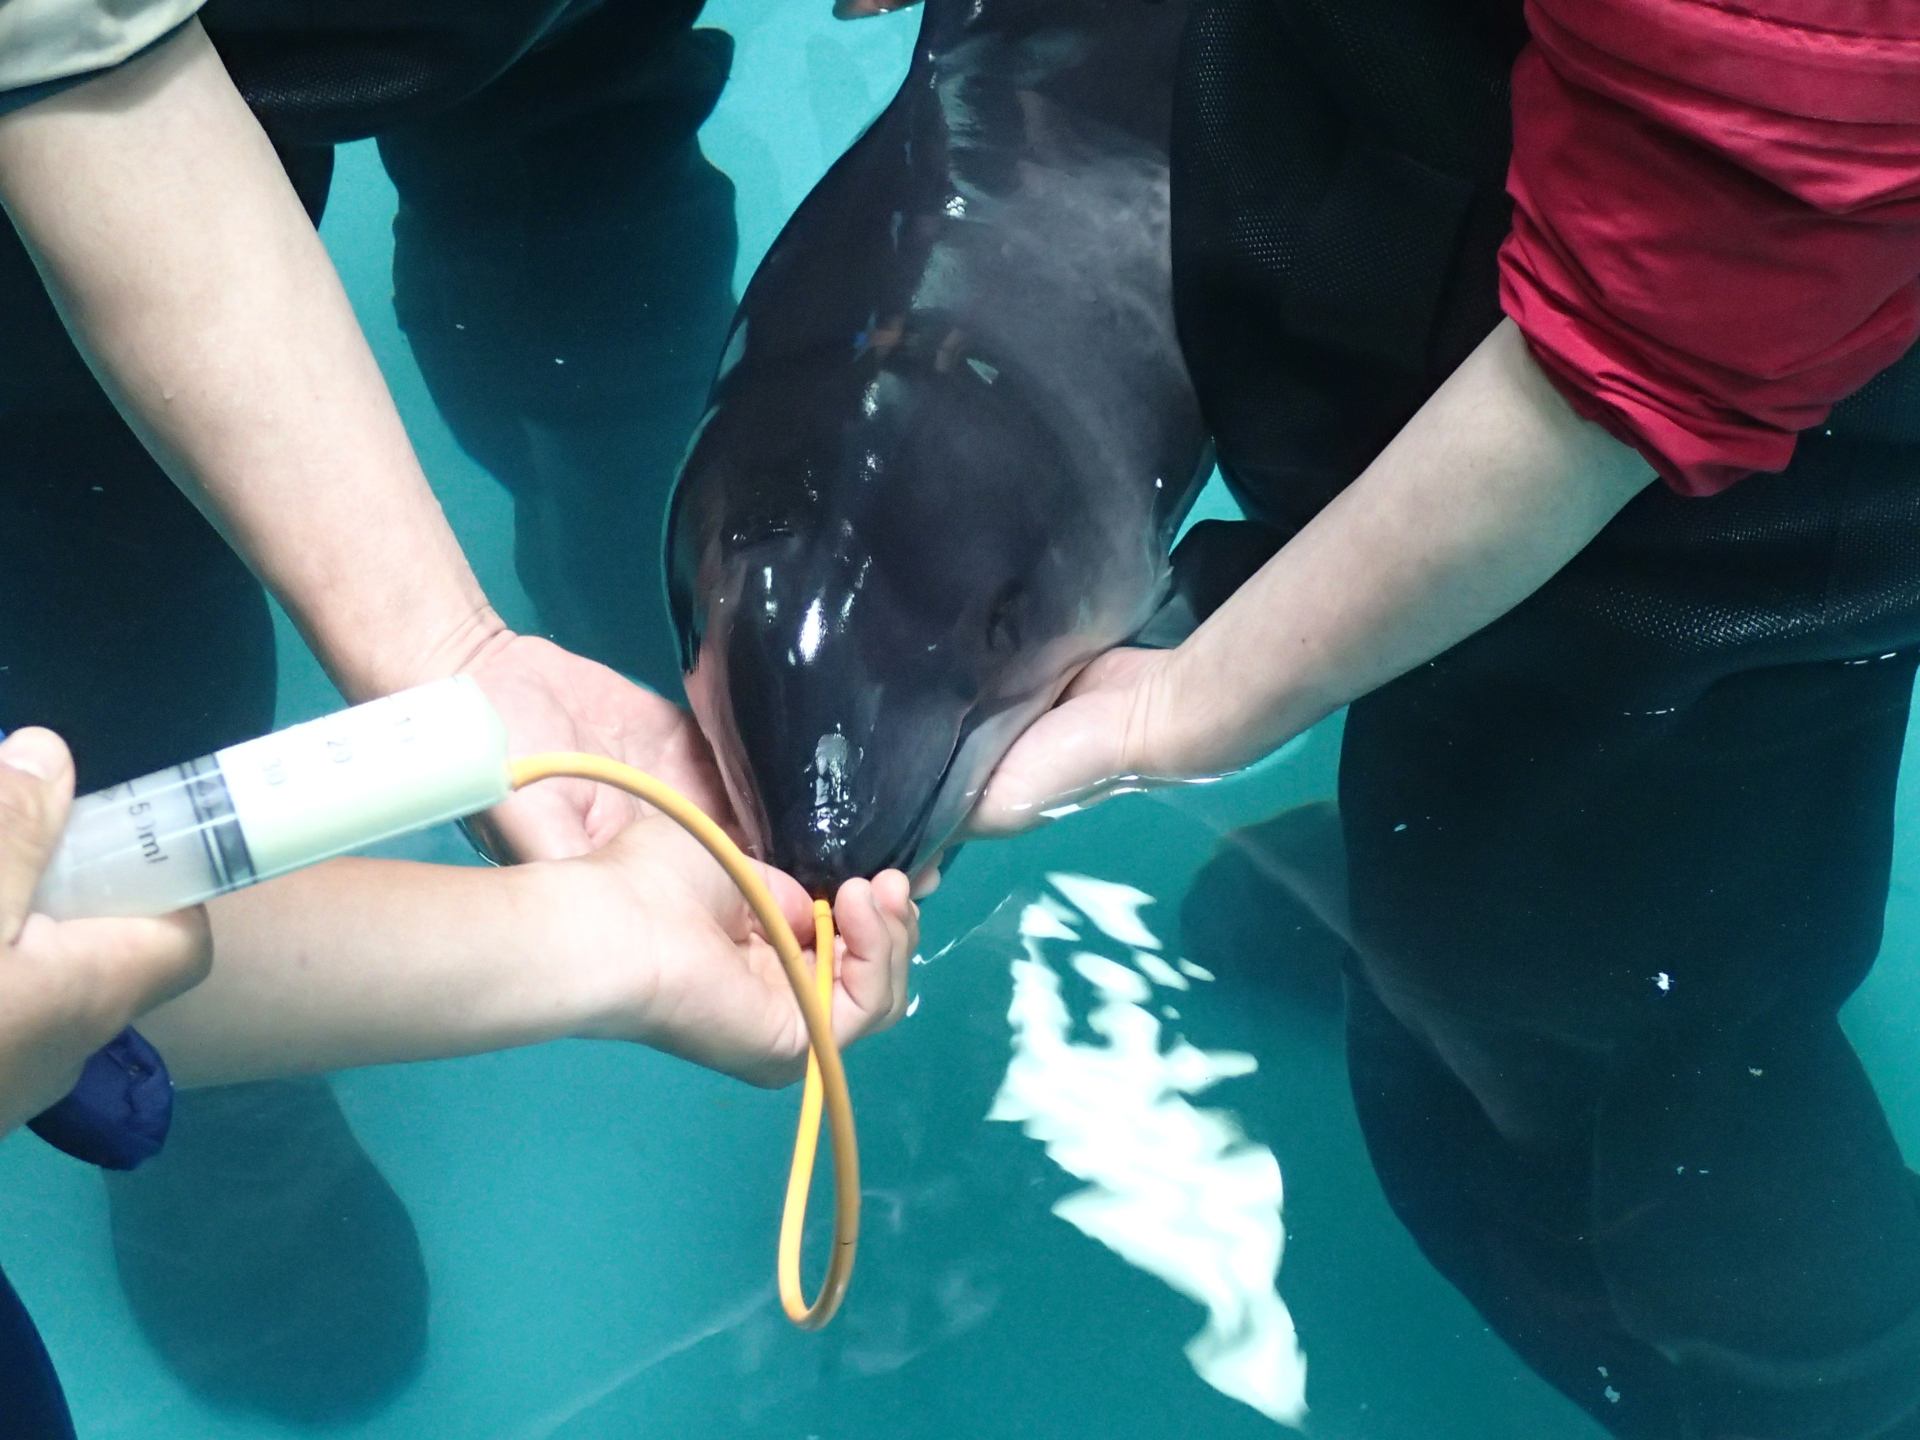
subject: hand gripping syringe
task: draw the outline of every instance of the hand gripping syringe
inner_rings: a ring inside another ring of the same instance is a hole
[[[506,727],[473,680],[458,676],[271,734],[75,800],[65,832],[35,895],[33,908],[53,918],[158,916],[397,835],[478,812],[504,801],[512,791]]]
[[[571,775],[617,786],[660,809],[700,839],[739,886],[778,954],[806,1023],[811,1052],[778,1254],[779,1290],[788,1317],[807,1330],[830,1320],[846,1293],[856,1252],[861,1188],[850,1098],[829,1017],[833,991],[833,918],[825,899],[815,903],[816,952],[826,960],[810,970],[791,928],[754,866],[717,824],[683,796],[649,775],[599,755],[556,754],[509,760],[507,728],[473,680],[457,676],[300,725],[78,799],[32,903],[35,910],[54,919],[159,916],[407,832],[478,813],[539,779]],[[813,1303],[804,1300],[799,1265],[807,1197],[823,1107],[830,1124],[835,1178],[835,1233],[826,1276]]]

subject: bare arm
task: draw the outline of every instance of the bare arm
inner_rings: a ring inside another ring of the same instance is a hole
[[[71,90],[0,119],[0,195],[97,375],[156,457],[285,604],[348,697],[361,700],[456,669],[500,628],[431,492],[334,270],[267,141],[196,20],[155,51]]]
[[[1339,707],[1431,658],[1513,608],[1566,564],[1653,476],[1643,457],[1576,414],[1540,370],[1512,322],[1502,322],[1365,471],[1183,644],[1170,652],[1115,650],[1087,667],[1058,706],[1027,731],[999,767],[972,822],[984,834],[1021,829],[1067,801],[1095,798],[1135,776],[1150,783],[1222,774],[1250,763]]]
[[[653,1046],[757,1083],[781,1083],[798,1076],[807,1041],[783,971],[724,872],[667,819],[646,819],[588,858],[495,870],[364,860],[337,860],[211,903],[214,971],[199,988],[146,1016],[139,1028],[165,1055],[176,1082],[188,1086],[469,1054],[569,1037],[621,1039]],[[833,1019],[842,1044],[891,1024],[902,1013],[918,923],[903,876],[893,873],[842,888],[834,912],[842,941]],[[811,936],[811,903],[791,879],[770,875],[801,941]]]
[[[0,194],[91,366],[151,451],[288,609],[343,693],[359,701],[465,670],[481,683],[507,722],[517,753],[578,749],[602,752],[662,775],[722,815],[725,799],[689,716],[606,668],[505,628],[489,605],[421,471],[387,389],[330,262],[267,141],[196,21],[150,53],[65,92],[0,118]],[[492,812],[499,849],[530,859],[584,854],[642,813],[628,797],[576,782],[556,782]]]

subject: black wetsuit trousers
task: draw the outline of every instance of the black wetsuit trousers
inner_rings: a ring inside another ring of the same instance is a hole
[[[400,193],[395,262],[396,305],[436,402],[462,444],[515,495],[518,570],[547,630],[563,643],[677,694],[679,673],[662,595],[660,525],[673,473],[701,406],[729,317],[735,239],[730,182],[703,159],[694,134],[725,84],[731,44],[718,32],[690,30],[697,3],[576,5],[582,16],[493,76],[487,54],[519,55],[531,36],[481,33],[516,7],[437,5],[442,30],[414,24],[428,4],[369,9],[397,38],[355,29],[351,5],[305,8],[215,3],[206,21],[317,221],[332,173],[331,139],[379,133],[384,162]],[[103,787],[268,731],[275,711],[274,630],[262,587],[140,447],[72,346],[15,232],[0,219],[0,731],[35,723],[58,729],[74,749],[82,791]],[[0,1281],[0,1436],[41,1438],[60,1412],[45,1365],[10,1342],[31,1332]],[[33,1383],[39,1411],[6,1388]],[[552,4],[518,6],[550,21]]]
[[[1640,1440],[1847,1440],[1920,1435],[1920,1200],[1873,1091],[1835,1017],[1877,956],[1889,880],[1894,796],[1920,636],[1920,367],[1911,356],[1802,439],[1791,468],[1702,501],[1650,487],[1543,590],[1486,630],[1350,708],[1339,783],[1352,909],[1348,1042],[1357,1111],[1387,1199],[1426,1253],[1526,1361],[1615,1434]],[[1518,5],[1491,0],[1212,0],[1197,7],[1187,38],[1174,141],[1176,286],[1182,334],[1229,480],[1277,544],[1348,483],[1497,320],[1495,251],[1506,224],[1506,72],[1523,38]]]
[[[1920,638],[1920,613],[1865,614],[1920,556],[1920,456],[1909,447],[1806,440],[1792,469],[1703,504],[1652,489],[1534,600],[1440,659],[1352,707],[1339,779],[1356,949],[1350,986],[1349,1049],[1355,1099],[1384,1190],[1426,1251],[1533,1367],[1624,1437],[1850,1437],[1920,1433],[1920,1203],[1877,1100],[1835,1017],[1877,956],[1889,876],[1893,801]]]

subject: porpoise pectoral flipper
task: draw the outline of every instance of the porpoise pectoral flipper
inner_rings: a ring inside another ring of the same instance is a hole
[[[926,858],[963,818],[1001,754],[1088,658],[1130,636],[1151,616],[1167,585],[1169,544],[1207,469],[1209,444],[1178,345],[1171,305],[1166,154],[1173,66],[1186,7],[1175,0],[928,0],[913,65],[897,98],[803,203],[755,275],[736,318],[707,414],[684,465],[669,525],[669,589],[692,703],[715,749],[739,815],[764,856],[816,889]]]

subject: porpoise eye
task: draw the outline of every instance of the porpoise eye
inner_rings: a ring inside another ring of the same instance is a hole
[[[986,642],[989,649],[998,653],[1012,653],[1019,648],[1021,641],[1020,613],[1025,596],[1024,586],[1018,580],[1008,582],[997,594],[989,607],[986,629]]]

